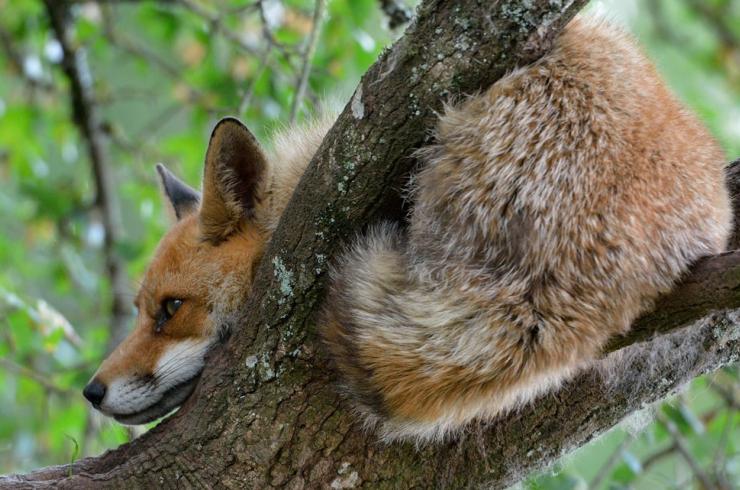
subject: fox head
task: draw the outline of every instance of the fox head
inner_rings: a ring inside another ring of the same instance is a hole
[[[84,389],[83,393],[96,409],[124,424],[142,424],[159,418],[180,405],[191,393],[203,368],[206,352],[219,340],[223,321],[249,293],[256,265],[262,253],[267,236],[256,218],[263,194],[267,161],[254,136],[237,119],[227,118],[220,121],[213,130],[207,150],[201,194],[180,181],[162,165],[156,166],[174,223],[159,244],[134,300],[138,313],[133,331],[105,360]]]

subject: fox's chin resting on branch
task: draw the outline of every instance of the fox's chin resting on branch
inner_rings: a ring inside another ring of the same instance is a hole
[[[610,337],[627,332],[631,323],[701,257],[724,251],[731,227],[731,210],[722,169],[723,153],[702,125],[676,101],[627,35],[600,21],[580,17],[566,27],[552,52],[532,65],[516,70],[493,85],[488,91],[446,111],[438,123],[436,144],[418,152],[423,165],[412,190],[413,207],[407,237],[395,228],[381,226],[359,239],[333,270],[331,289],[319,327],[349,395],[370,425],[378,426],[384,439],[435,440],[457,431],[474,419],[490,420],[547,392],[598,356]]]
[[[113,418],[120,423],[127,425],[136,425],[145,424],[156,420],[166,415],[179,406],[185,401],[192,392],[196,385],[199,377],[199,374],[167,389],[160,399],[140,410],[130,413],[109,413]]]
[[[161,241],[149,266],[135,301],[138,311],[135,329],[102,364],[83,392],[95,408],[125,424],[143,424],[165,415],[182,404],[192,391],[204,367],[207,352],[225,336],[223,325],[228,324],[251,289],[255,266],[262,257],[263,250],[307,164],[334,120],[330,115],[307,128],[294,128],[275,152],[268,157],[249,130],[234,118],[224,118],[213,130],[206,153],[203,192],[192,189],[160,164],[157,169],[172,221],[172,227]]]

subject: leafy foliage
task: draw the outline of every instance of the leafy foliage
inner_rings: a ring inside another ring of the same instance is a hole
[[[94,414],[79,393],[110,346],[110,321],[115,291],[106,264],[112,258],[123,263],[130,282],[125,302],[129,304],[150,255],[165,227],[152,164],[160,161],[193,184],[199,181],[207,134],[217,119],[228,114],[241,117],[263,141],[291,120],[311,117],[328,97],[344,103],[366,69],[398,33],[391,30],[377,0],[336,0],[326,3],[321,24],[314,24],[314,0],[198,0],[73,3],[70,28],[74,45],[86,63],[102,122],[98,132],[104,137],[114,179],[114,200],[120,207],[122,233],[111,252],[105,249],[104,215],[86,142],[75,124],[69,104],[70,82],[61,69],[62,50],[52,31],[42,2],[35,0],[0,0],[0,60],[0,287],[0,469],[0,473],[22,471],[43,465],[59,464],[118,445],[136,434]],[[660,415],[634,419],[561,461],[555,476],[541,475],[521,484],[527,488],[668,488],[699,480],[686,460],[688,456],[718,485],[740,481],[737,372],[730,370],[696,381],[683,396],[652,410]],[[740,154],[740,1],[601,0],[591,6],[630,26],[678,94],[704,119],[732,157]],[[309,66],[308,90],[296,101],[309,40],[313,29],[318,28],[317,48]]]

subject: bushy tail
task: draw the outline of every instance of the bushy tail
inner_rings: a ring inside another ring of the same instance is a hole
[[[373,229],[347,252],[333,270],[331,289],[320,325],[323,337],[342,379],[343,387],[369,425],[378,427],[384,439],[414,438],[422,441],[441,438],[475,418],[489,418],[531,400],[569,374],[583,357],[579,342],[568,335],[560,339],[548,332],[549,326],[523,305],[482,303],[451,284],[432,284],[420,279],[405,252],[405,245],[399,231],[391,225],[382,225]],[[561,342],[572,342],[567,350]]]

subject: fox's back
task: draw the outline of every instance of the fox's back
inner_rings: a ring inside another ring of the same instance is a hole
[[[425,274],[444,280],[452,279],[480,298],[523,305],[546,318],[563,319],[570,325],[584,317],[593,325],[594,314],[617,331],[625,330],[647,299],[668,288],[694,259],[723,249],[730,220],[729,201],[723,182],[723,153],[701,124],[678,103],[631,40],[615,28],[596,20],[580,18],[571,23],[557,42],[556,48],[539,62],[510,74],[484,93],[445,113],[438,126],[438,145],[422,152],[429,162],[416,181],[417,208],[411,221],[415,253],[430,257]]]

